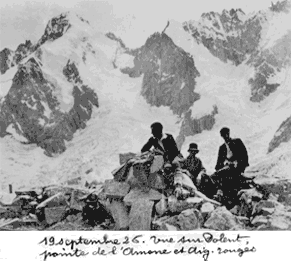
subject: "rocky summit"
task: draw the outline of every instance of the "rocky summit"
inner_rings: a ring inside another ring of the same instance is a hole
[[[126,29],[122,32],[113,29],[101,33],[98,25],[71,11],[59,14],[49,20],[40,36],[35,41],[25,40],[14,49],[7,47],[0,51],[1,82],[0,99],[0,136],[1,158],[0,181],[0,229],[54,229],[169,230],[198,230],[203,229],[226,230],[290,230],[291,194],[290,170],[291,158],[291,5],[289,0],[274,3],[267,9],[247,14],[241,9],[231,9],[218,12],[213,11],[200,14],[198,19],[179,22],[172,20],[167,21],[147,36],[141,44],[135,45],[127,43]],[[123,179],[124,173],[118,172],[127,161],[138,154],[151,135],[150,126],[155,121],[161,121],[165,132],[173,135],[182,154],[186,157],[189,144],[193,142],[198,145],[200,158],[209,176],[214,172],[219,147],[222,143],[219,132],[223,126],[229,127],[233,136],[242,139],[248,151],[250,164],[244,175],[253,179],[255,186],[241,189],[237,193],[235,206],[217,205],[195,195],[179,201],[167,192],[162,192],[164,185],[160,174],[151,175],[151,180],[144,179],[143,184],[149,186],[149,191],[140,189],[141,176],[138,164],[133,169],[127,182]],[[90,214],[97,214],[94,220]]]

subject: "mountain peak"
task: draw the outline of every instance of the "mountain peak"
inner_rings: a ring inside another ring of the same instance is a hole
[[[38,43],[40,45],[46,42],[47,41],[53,41],[59,38],[64,34],[72,27],[82,27],[84,23],[85,25],[83,26],[89,25],[89,22],[78,15],[78,14],[69,11],[67,12],[61,13],[61,14],[57,16],[52,18],[47,24],[45,31]]]
[[[290,0],[285,0],[283,1],[278,1],[274,4],[275,3],[271,2],[271,7],[269,9],[274,12],[289,12],[290,8],[291,8],[291,4]]]

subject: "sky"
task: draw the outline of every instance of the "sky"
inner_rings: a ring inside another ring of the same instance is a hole
[[[145,31],[149,32],[164,28],[168,19],[172,19],[181,22],[192,19],[197,20],[203,12],[215,11],[220,12],[224,9],[241,8],[246,13],[248,13],[268,8],[271,4],[271,0],[210,0],[206,1],[202,0],[183,0],[185,1],[155,0],[152,1],[138,0],[83,1],[73,0],[74,1],[58,0],[45,1],[3,0],[0,3],[0,49],[8,47],[14,50],[22,42],[28,39],[34,42],[38,40],[43,33],[48,20],[57,15],[68,10],[72,10],[79,14],[102,31],[128,31],[142,25]]]

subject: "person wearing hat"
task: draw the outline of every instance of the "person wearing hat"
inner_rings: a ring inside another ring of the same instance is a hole
[[[190,143],[189,148],[188,150],[189,154],[186,159],[185,158],[183,162],[181,162],[181,168],[187,170],[190,174],[192,180],[196,187],[199,187],[200,181],[202,176],[206,175],[206,170],[203,165],[201,160],[196,155],[200,152],[196,143]]]

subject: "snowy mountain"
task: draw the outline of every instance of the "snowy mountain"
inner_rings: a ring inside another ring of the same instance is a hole
[[[10,182],[16,188],[32,184],[46,184],[60,182],[79,177],[84,180],[102,180],[111,178],[111,171],[119,165],[119,153],[138,152],[150,135],[149,125],[157,120],[162,122],[166,132],[173,134],[184,155],[190,142],[197,142],[200,148],[199,155],[209,173],[213,172],[219,146],[222,141],[219,135],[220,127],[227,126],[232,129],[232,135],[242,138],[248,148],[250,159],[250,171],[290,178],[290,135],[291,123],[290,100],[290,2],[283,1],[260,13],[246,14],[241,10],[224,11],[220,14],[213,12],[202,14],[198,21],[187,21],[182,24],[172,20],[148,37],[143,46],[132,49],[113,32],[102,33],[77,14],[65,13],[50,20],[43,35],[35,45],[27,42],[15,51],[6,48],[1,53],[0,133],[1,155],[1,185],[4,190]]]

